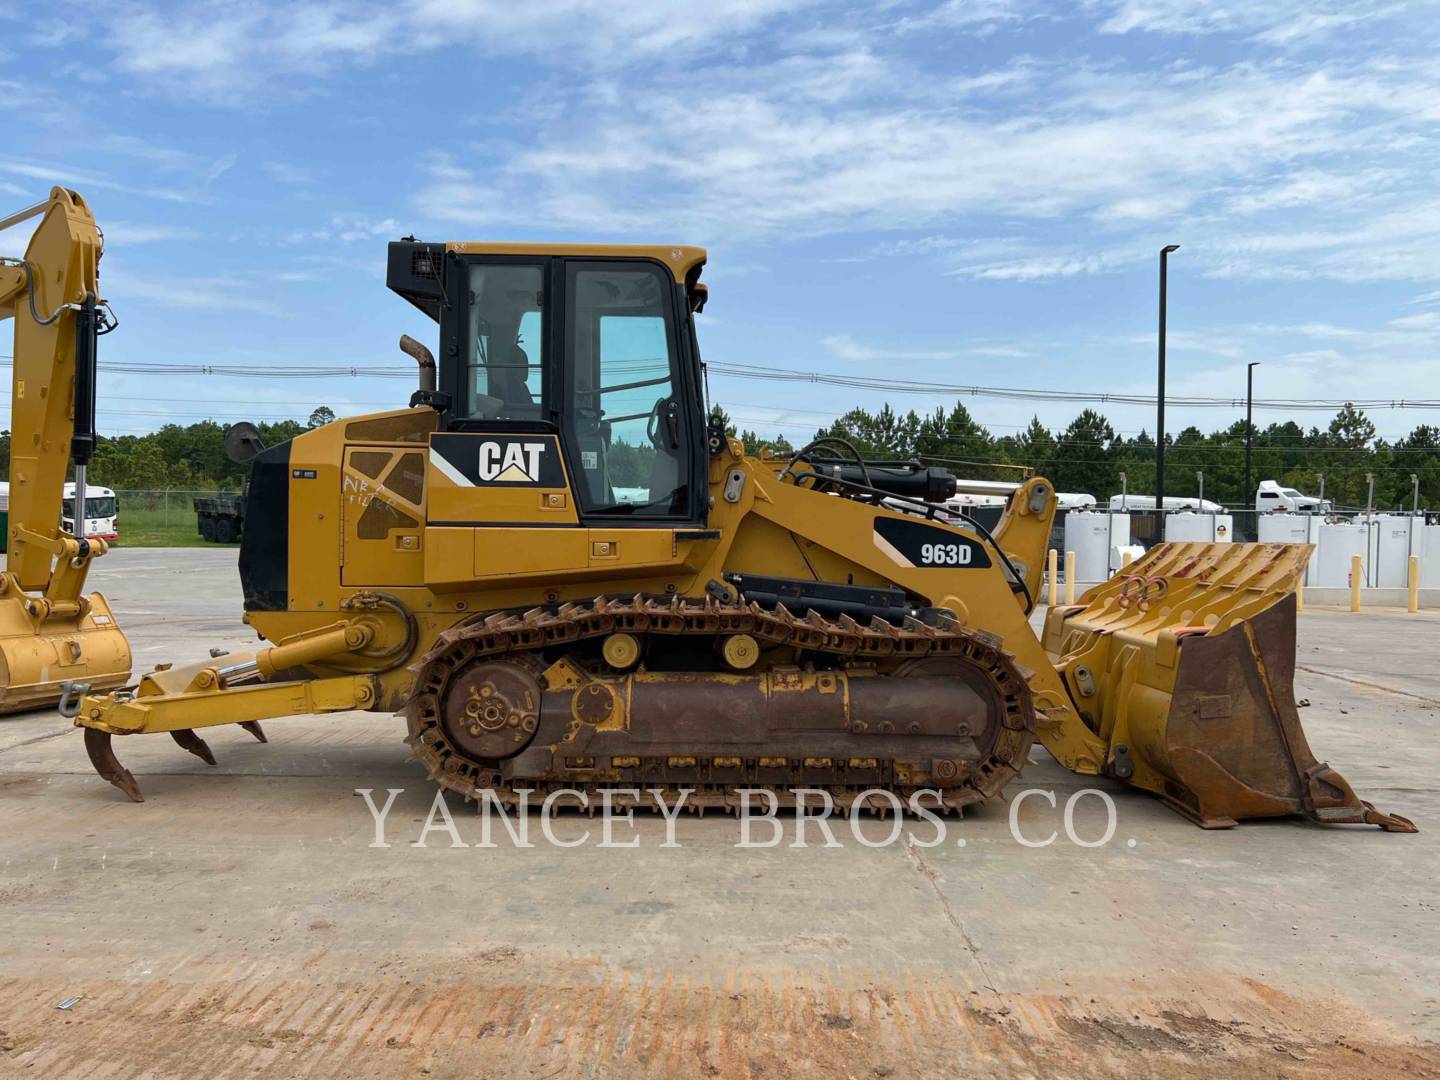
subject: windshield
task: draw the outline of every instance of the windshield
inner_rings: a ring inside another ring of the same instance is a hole
[[[1291,488],[1281,489],[1284,495],[1291,498],[1303,498],[1302,493],[1295,489]]]
[[[112,497],[99,497],[94,496],[86,498],[86,519],[105,518],[115,517],[116,513],[116,499]],[[62,516],[72,518],[75,512],[74,499],[67,498],[63,502]]]

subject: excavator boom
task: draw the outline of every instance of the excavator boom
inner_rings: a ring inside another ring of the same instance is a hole
[[[105,540],[71,536],[61,531],[61,513],[67,470],[73,460],[76,480],[75,522],[84,522],[85,473],[95,447],[96,356],[98,337],[114,324],[99,293],[100,236],[88,206],[77,193],[56,187],[47,201],[0,220],[0,231],[40,217],[23,258],[0,258],[0,319],[14,319],[9,519],[6,569],[0,576],[0,712],[14,712],[57,702],[67,681],[102,689],[123,685],[130,675],[130,648],[102,594],[84,594],[89,565],[108,549]]]

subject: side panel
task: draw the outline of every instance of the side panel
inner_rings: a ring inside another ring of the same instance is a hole
[[[289,605],[289,503],[291,440],[265,450],[254,459],[246,498],[245,523],[239,558],[239,569],[246,611],[285,611]]]
[[[420,448],[347,445],[342,476],[342,586],[418,586],[424,584],[423,537],[425,514],[426,453]]]
[[[553,526],[579,524],[556,435],[545,433],[465,433],[437,433],[431,436],[426,470],[427,522],[435,527],[526,525]]]

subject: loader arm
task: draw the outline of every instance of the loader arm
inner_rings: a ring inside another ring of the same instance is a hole
[[[0,319],[14,319],[9,520],[6,570],[0,578],[0,657],[5,665],[0,711],[12,711],[58,700],[62,681],[87,682],[96,687],[122,685],[129,672],[130,650],[102,595],[83,595],[90,563],[107,550],[107,542],[68,535],[61,530],[61,509],[70,461],[75,464],[77,522],[84,522],[85,473],[95,448],[96,347],[99,335],[114,325],[99,294],[100,235],[86,201],[75,192],[55,186],[47,200],[0,220],[0,230],[41,218],[22,258],[0,258]]]

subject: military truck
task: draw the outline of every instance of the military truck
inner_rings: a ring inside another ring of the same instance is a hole
[[[245,495],[243,490],[238,493],[221,491],[214,494],[196,497],[193,501],[197,519],[197,529],[201,537],[207,541],[218,543],[233,543],[240,540],[243,530]]]

